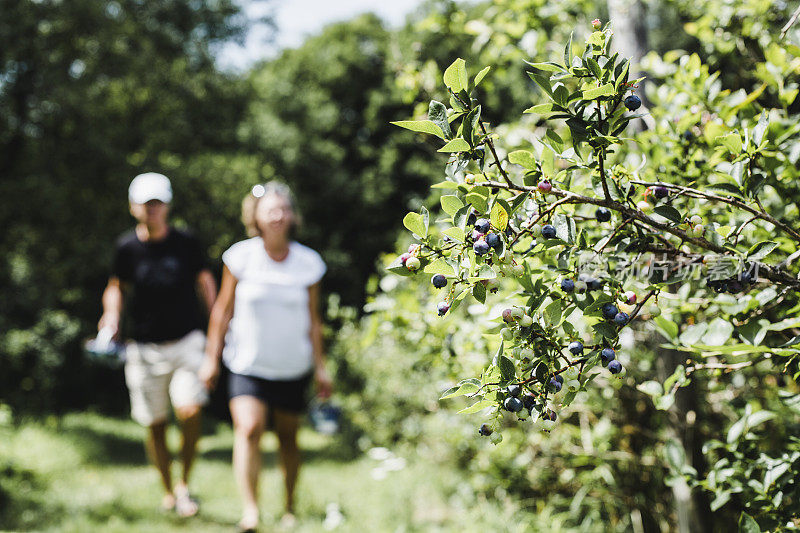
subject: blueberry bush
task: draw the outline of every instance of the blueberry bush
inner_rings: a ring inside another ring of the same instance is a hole
[[[539,90],[525,114],[537,119],[493,127],[483,119],[479,88],[492,70],[472,68],[459,58],[443,72],[448,102],[430,101],[426,119],[394,122],[400,127],[439,138],[446,159],[445,179],[433,187],[441,190],[440,209],[408,213],[403,222],[416,241],[388,267],[403,276],[425,275],[439,295],[429,313],[468,321],[486,347],[481,360],[460,368],[462,379],[441,398],[468,397],[464,414],[481,413],[475,432],[499,443],[510,427],[554,431],[564,416],[581,410],[572,403],[614,388],[646,395],[656,413],[684,414],[680,436],[663,442],[664,484],[688,487],[708,498],[711,511],[722,509],[748,530],[790,528],[797,524],[797,442],[789,437],[796,414],[797,358],[800,348],[797,265],[800,221],[797,184],[798,135],[796,107],[799,48],[777,36],[759,40],[755,87],[730,89],[698,54],[672,53],[647,58],[656,83],[648,93],[649,108],[644,108],[638,91],[643,79],[630,79],[628,61],[611,51],[612,26],[590,32],[585,44],[567,43],[562,54],[528,63],[529,75]],[[700,416],[707,426],[695,428],[700,436],[716,425],[715,415],[733,416],[737,417],[723,438],[710,438],[701,449],[686,446],[686,430]],[[783,415],[790,417],[771,440],[759,436],[760,428]],[[696,400],[703,395],[716,401],[730,395],[731,404],[706,413]],[[756,406],[740,398],[758,385],[774,387],[759,394]],[[694,409],[679,405],[683,389],[694,391]],[[644,120],[647,130],[637,134],[630,122]]]

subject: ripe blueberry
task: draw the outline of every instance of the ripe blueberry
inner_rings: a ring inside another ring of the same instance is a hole
[[[437,308],[438,312],[438,315],[441,316],[445,315],[448,311],[450,307],[450,306],[447,302],[443,301],[438,304]]]
[[[520,385],[514,384],[507,386],[507,392],[510,396],[514,397],[518,397],[520,394],[522,389],[521,389]]]
[[[575,355],[579,355],[583,353],[584,346],[583,345],[580,341],[573,341],[568,345],[568,349],[571,353]]]
[[[506,410],[516,413],[523,409],[523,402],[518,398],[512,396],[507,398],[504,402],[504,406]]]
[[[618,312],[614,317],[614,322],[619,325],[626,325],[629,319],[629,315],[628,314],[623,312]]]
[[[622,368],[622,366],[620,362],[616,360],[612,360],[612,361],[608,363],[608,370],[613,374],[617,374],[621,372]]]
[[[634,111],[638,109],[641,105],[641,100],[636,94],[632,94],[624,99],[624,104],[630,111]]]
[[[565,292],[573,292],[575,288],[575,284],[573,280],[571,279],[563,279],[561,282],[561,289]]]
[[[526,409],[531,410],[534,406],[536,402],[536,396],[531,393],[527,393],[522,396],[523,405]]]
[[[607,303],[602,306],[602,315],[608,320],[616,319],[615,318],[618,312],[618,308],[612,303]]]
[[[606,347],[600,352],[601,361],[604,366],[615,359],[615,351],[611,348]]]
[[[557,380],[558,379],[553,378],[548,382],[548,387],[554,392],[560,392],[560,391],[562,387],[562,383]]]
[[[480,427],[478,431],[481,436],[490,436],[493,432],[493,430],[488,426],[490,425],[483,423]]]
[[[541,233],[542,235],[545,239],[552,239],[556,237],[556,230],[553,225],[547,224],[542,227]]]
[[[656,186],[653,191],[656,198],[661,199],[666,198],[668,195],[668,190],[666,187],[660,186]]]
[[[447,279],[444,275],[440,274],[436,274],[431,278],[431,282],[434,287],[438,288],[442,288],[446,286],[447,284]]]
[[[490,248],[488,244],[483,240],[479,240],[474,243],[473,248],[474,252],[479,255],[483,255],[487,253]]]
[[[483,233],[488,233],[491,227],[490,220],[484,218],[480,218],[475,222],[474,227],[478,232]]]
[[[486,242],[489,246],[493,248],[497,248],[500,244],[500,239],[498,235],[490,232],[491,233],[486,234],[485,238]]]
[[[611,218],[611,213],[609,209],[603,207],[599,207],[595,212],[596,219],[600,222],[608,222]]]

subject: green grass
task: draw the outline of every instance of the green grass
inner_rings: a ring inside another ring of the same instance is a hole
[[[241,509],[230,465],[232,434],[227,424],[210,425],[201,441],[199,455],[192,477],[191,488],[201,500],[201,515],[186,521],[158,510],[161,496],[156,469],[147,464],[143,448],[144,430],[131,421],[90,414],[73,414],[65,417],[26,422],[13,426],[0,426],[0,529],[74,532],[185,531],[233,531]],[[461,473],[451,466],[409,453],[406,467],[377,481],[371,474],[379,462],[361,454],[347,453],[346,444],[304,428],[299,439],[305,456],[297,492],[298,522],[295,532],[324,532],[323,523],[328,503],[338,504],[346,520],[335,531],[404,532],[467,531],[526,531],[513,508],[473,497]],[[276,441],[273,434],[264,439],[264,461],[260,499],[265,531],[280,517],[283,498],[281,475],[276,464]],[[169,435],[174,450],[180,438],[176,428]]]

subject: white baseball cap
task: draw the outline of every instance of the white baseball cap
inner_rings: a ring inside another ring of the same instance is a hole
[[[151,200],[159,200],[165,203],[170,203],[172,199],[172,189],[170,181],[167,177],[159,173],[150,172],[138,175],[133,179],[129,187],[129,202],[137,204],[143,204]]]

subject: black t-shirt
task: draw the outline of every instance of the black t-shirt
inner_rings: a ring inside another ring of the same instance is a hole
[[[199,243],[192,235],[171,227],[163,240],[143,242],[139,240],[134,230],[119,237],[116,246],[112,274],[127,284],[130,292],[127,304],[128,314],[131,320],[131,337],[137,342],[161,342],[177,340],[196,328],[203,329],[203,320],[195,287],[197,275],[207,264]]]

